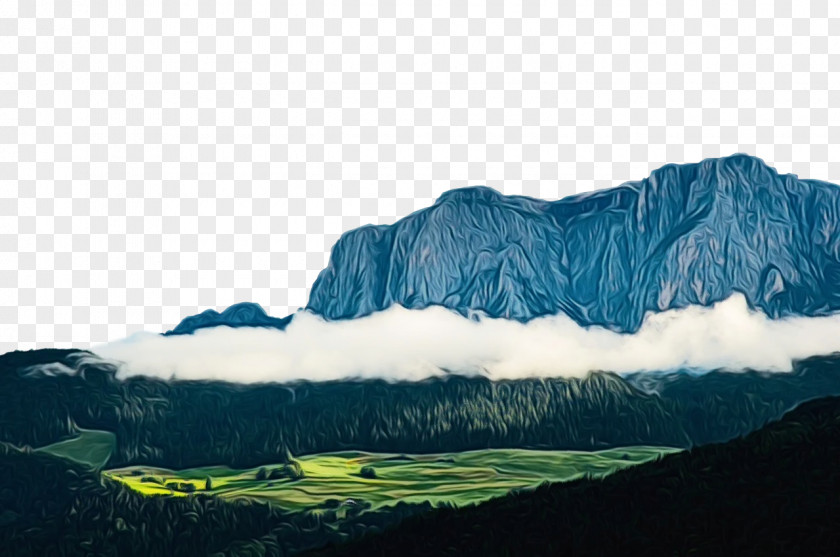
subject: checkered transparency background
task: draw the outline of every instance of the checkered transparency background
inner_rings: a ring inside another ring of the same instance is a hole
[[[840,182],[840,57],[840,2],[662,2],[475,2],[165,1],[0,1],[0,6],[0,351],[48,346],[83,346],[118,339],[138,330],[164,331],[195,312],[254,300],[278,317],[305,305],[309,287],[326,263],[331,246],[342,232],[366,223],[389,223],[434,201],[446,189],[484,183],[503,192],[551,199],[643,178],[665,162],[690,162],[740,151],[758,155],[781,171]]]

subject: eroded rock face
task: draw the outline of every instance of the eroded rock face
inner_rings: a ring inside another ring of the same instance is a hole
[[[313,286],[308,308],[328,319],[357,318],[397,303],[413,309],[440,304],[468,315],[475,311],[522,321],[563,310],[582,325],[595,324],[626,332],[638,330],[645,313],[696,304],[709,305],[741,291],[750,303],[773,317],[789,315],[821,315],[840,308],[840,188],[832,184],[779,174],[760,160],[743,154],[694,164],[668,165],[653,172],[649,178],[610,189],[549,202],[518,196],[504,196],[486,187],[456,189],[443,194],[432,207],[416,212],[389,226],[365,226],[344,234],[333,249],[330,262]]]
[[[468,316],[476,312],[522,321],[563,311],[582,325],[600,325],[628,333],[638,329],[646,312],[696,305],[710,305],[738,292],[771,317],[827,314],[840,308],[840,188],[832,184],[780,174],[760,160],[743,154],[691,164],[663,166],[644,180],[605,190],[550,202],[519,196],[505,196],[487,187],[458,188],[442,195],[432,207],[415,212],[392,225],[366,226],[345,233],[334,247],[329,264],[314,283],[307,309],[332,320],[360,317],[396,304],[415,309],[441,304]],[[292,318],[270,318],[258,305],[244,303],[220,313],[211,310],[186,319],[168,334],[189,333],[199,328],[221,325],[285,328]]]

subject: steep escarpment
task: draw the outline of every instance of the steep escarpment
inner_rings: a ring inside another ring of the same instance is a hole
[[[466,315],[478,311],[494,316],[526,321],[537,316],[565,312],[582,325],[600,325],[621,331],[635,332],[647,312],[695,305],[710,305],[741,291],[751,305],[774,317],[790,315],[824,315],[840,308],[840,235],[840,188],[831,184],[780,174],[759,160],[742,154],[693,164],[668,165],[653,172],[649,178],[607,190],[549,202],[518,196],[504,196],[486,187],[456,189],[443,194],[432,207],[413,213],[391,226],[367,226],[345,233],[334,247],[329,264],[313,286],[308,309],[331,320],[361,317],[396,303],[412,309],[440,304]]]

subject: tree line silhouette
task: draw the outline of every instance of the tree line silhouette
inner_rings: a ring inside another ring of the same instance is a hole
[[[583,378],[554,378],[493,381],[480,377],[451,376],[410,383],[378,380],[246,385],[203,381],[168,381],[143,377],[116,379],[114,367],[104,362],[78,360],[79,351],[13,352],[0,357],[0,440],[19,446],[41,446],[72,436],[80,428],[114,431],[118,447],[108,466],[143,464],[180,468],[217,464],[244,467],[286,462],[287,456],[353,449],[378,452],[413,453],[453,452],[485,448],[530,448],[590,450],[627,445],[655,445],[685,447],[728,439],[753,431],[802,401],[828,394],[840,394],[840,361],[837,357],[815,358],[798,362],[794,373],[714,372],[700,376],[682,374],[648,378],[623,378],[610,373],[593,373]],[[45,373],[43,363],[67,364],[72,373]]]

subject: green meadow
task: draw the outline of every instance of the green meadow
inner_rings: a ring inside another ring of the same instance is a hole
[[[665,447],[636,446],[593,452],[490,449],[448,454],[424,455],[375,454],[360,452],[346,452],[311,455],[297,458],[303,477],[285,477],[283,465],[240,470],[214,466],[175,471],[157,468],[138,466],[107,471],[105,475],[148,495],[186,496],[192,493],[202,493],[231,498],[255,498],[269,501],[287,510],[299,511],[359,504],[375,508],[392,505],[398,502],[464,505],[503,495],[513,490],[534,487],[543,482],[567,481],[584,476],[601,477],[627,466],[641,463],[678,450]]]
[[[114,434],[108,431],[90,430],[80,430],[79,434],[75,437],[36,449],[37,452],[42,452],[69,459],[96,469],[102,468],[107,462],[116,446],[116,438]]]

